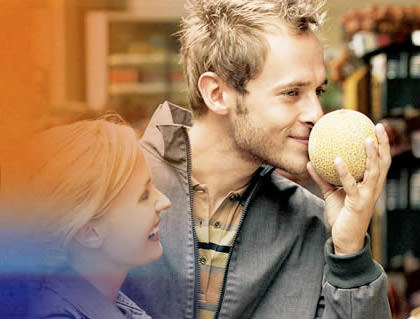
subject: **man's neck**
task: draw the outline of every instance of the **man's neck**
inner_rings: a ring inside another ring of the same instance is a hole
[[[208,186],[210,201],[212,207],[216,207],[228,192],[239,189],[246,185],[250,180],[253,174],[258,168],[260,163],[250,160],[246,160],[246,156],[240,152],[230,136],[226,136],[227,128],[220,127],[221,123],[209,123],[206,118],[206,122],[196,121],[194,125],[189,131],[192,153],[192,174],[197,181]]]

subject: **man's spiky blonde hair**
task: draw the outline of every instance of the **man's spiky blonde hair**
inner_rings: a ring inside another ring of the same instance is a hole
[[[178,34],[181,42],[181,60],[183,64],[189,90],[189,104],[197,118],[207,112],[207,108],[198,88],[198,81],[201,74],[208,71],[214,72],[224,81],[239,92],[245,95],[247,82],[256,76],[261,72],[268,50],[268,45],[263,34],[273,27],[287,26],[291,33],[303,33],[321,24],[323,15],[321,10],[326,0],[186,0],[187,15],[182,19],[181,30]]]

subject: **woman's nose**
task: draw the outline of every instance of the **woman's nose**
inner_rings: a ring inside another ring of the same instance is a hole
[[[166,209],[170,207],[171,205],[171,203],[169,199],[163,194],[159,191],[155,189],[155,190],[157,194],[157,200],[155,205],[155,209],[160,213],[161,211]]]

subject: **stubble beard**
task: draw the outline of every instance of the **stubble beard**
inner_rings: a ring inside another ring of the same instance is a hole
[[[306,165],[298,166],[293,160],[281,155],[282,149],[272,141],[273,137],[262,128],[258,127],[249,115],[248,109],[244,103],[238,100],[236,110],[236,116],[230,120],[230,136],[236,149],[241,155],[243,159],[259,165],[263,164],[268,164],[274,167],[282,169],[290,174],[299,175],[306,172]]]

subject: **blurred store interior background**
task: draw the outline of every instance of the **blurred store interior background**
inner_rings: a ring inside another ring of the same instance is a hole
[[[184,12],[183,0],[28,0],[18,4],[12,0],[4,0],[0,12],[0,59],[4,65],[0,80],[4,106],[0,108],[1,150],[8,150],[27,132],[84,118],[93,118],[106,111],[118,111],[141,132],[156,106],[166,100],[186,106],[186,89],[178,52],[179,44],[173,34],[178,30],[180,19]],[[388,293],[395,318],[406,318],[413,308],[420,306],[420,4],[418,0],[362,0],[344,1],[330,0],[327,5],[328,17],[320,32],[324,45],[329,77],[329,86],[323,100],[325,112],[340,108],[350,108],[366,113],[375,123],[381,122],[385,125],[392,144],[393,163],[388,176],[386,187],[369,230],[372,236],[374,256],[388,272],[390,280]],[[307,176],[289,176],[313,191],[318,192]]]

